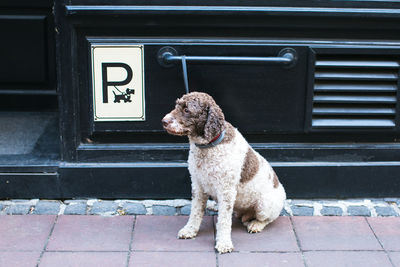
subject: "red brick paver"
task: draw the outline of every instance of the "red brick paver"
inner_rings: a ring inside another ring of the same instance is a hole
[[[0,252],[0,266],[5,267],[9,266],[24,267],[29,267],[36,266],[37,263],[39,259],[41,253],[40,251],[30,252],[25,251],[23,252],[10,251],[8,252]]]
[[[309,267],[320,266],[326,267],[335,266],[365,267],[372,266],[384,267],[389,266],[400,267],[400,218],[330,217],[281,217],[259,234],[248,234],[245,227],[235,218],[233,222],[232,238],[235,246],[235,252],[228,254],[220,255],[214,251],[215,239],[215,217],[205,217],[198,236],[191,240],[177,240],[177,231],[187,223],[188,216],[132,216],[105,217],[92,215],[86,216],[58,216],[36,215],[17,216],[1,215],[0,220],[0,267],[51,266],[63,267],[68,266],[110,267],[129,266],[188,266],[192,267],[257,266],[305,266]]]
[[[189,239],[185,240],[177,238],[178,231],[186,224],[188,217],[186,216],[137,216],[134,232],[132,248],[134,250],[147,251],[205,251],[214,252],[214,230],[212,217],[208,216],[204,217],[199,233],[195,239]]]
[[[13,251],[29,250],[34,251],[41,251],[44,247],[56,217],[55,215],[32,215],[28,216],[20,215],[10,215],[8,216],[0,216],[0,250]]]
[[[81,267],[111,267],[125,267],[127,259],[128,252],[45,252],[41,260],[39,267],[74,267],[72,266]]]
[[[106,217],[96,216],[87,216],[61,215],[58,219],[47,247],[47,250],[60,251],[128,251],[131,238],[131,234],[134,220],[133,216]]]
[[[390,218],[367,218],[368,221],[378,238],[385,250],[400,251],[400,219],[397,217]]]
[[[253,234],[249,234],[246,227],[237,219],[233,220],[232,240],[237,251],[253,251],[251,252],[263,251],[274,252],[283,251],[287,252],[288,251],[295,252],[299,250],[296,240],[289,217],[281,217],[269,225],[260,233]]]
[[[390,251],[389,256],[391,259],[394,265],[394,266],[399,267],[400,267],[400,252],[391,252]]]
[[[216,266],[216,257],[214,252],[156,252],[133,252],[131,256],[130,261],[129,267],[158,267],[163,266],[186,267],[201,267]]]
[[[346,266],[350,267],[354,266],[371,267],[392,267],[391,263],[388,257],[385,252],[381,251],[312,251],[303,253],[308,267],[336,267],[340,266],[342,267]]]
[[[302,258],[301,253],[231,253],[229,254],[224,254],[219,256],[219,267],[233,267],[256,266],[260,266],[273,267],[277,266],[288,267],[305,267]]]
[[[311,217],[294,217],[292,218],[297,236],[302,250],[382,250],[382,248],[364,217]]]

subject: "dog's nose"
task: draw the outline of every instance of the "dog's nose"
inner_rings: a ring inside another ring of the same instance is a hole
[[[172,124],[172,120],[171,116],[167,116],[169,115],[165,116],[162,120],[162,123],[164,127],[167,127],[171,122]]]

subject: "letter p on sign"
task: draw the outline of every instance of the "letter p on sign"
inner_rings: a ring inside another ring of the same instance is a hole
[[[95,121],[141,121],[145,120],[144,84],[143,45],[126,45],[122,46],[100,45],[92,45],[92,71],[93,93],[93,113]]]

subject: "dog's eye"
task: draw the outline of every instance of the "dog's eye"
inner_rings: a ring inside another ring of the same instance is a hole
[[[188,108],[184,108],[184,112],[187,113],[189,113],[189,109]]]

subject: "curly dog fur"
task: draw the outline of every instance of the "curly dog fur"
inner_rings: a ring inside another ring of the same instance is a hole
[[[218,215],[216,241],[216,248],[219,253],[231,252],[234,248],[231,239],[232,213],[239,217],[250,233],[256,233],[262,231],[265,226],[275,220],[279,215],[283,207],[286,196],[285,191],[277,176],[268,162],[250,146],[238,130],[225,120],[223,112],[210,95],[198,92],[192,92],[177,99],[175,109],[165,116],[162,121],[165,130],[172,135],[188,136],[190,144],[189,158],[188,162],[192,185],[192,205],[191,212],[188,222],[178,233],[178,238],[192,238],[196,236],[202,220],[207,200],[211,196],[218,204]],[[201,148],[195,144],[208,144],[225,130],[225,135],[221,143],[213,147]]]

